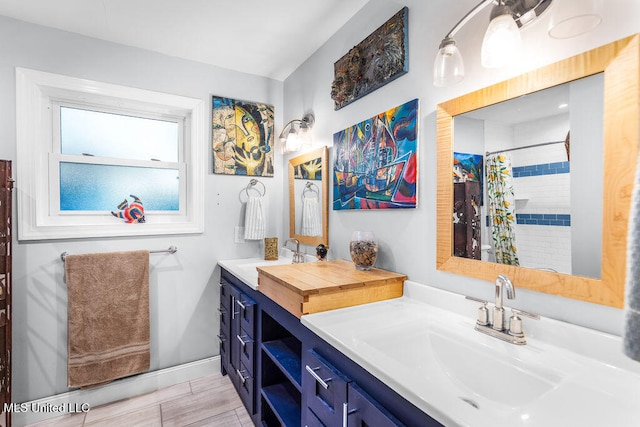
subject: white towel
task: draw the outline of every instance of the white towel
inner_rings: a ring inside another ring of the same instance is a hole
[[[319,210],[319,206],[318,198],[314,196],[308,196],[303,198],[302,232],[302,235],[311,236],[319,236],[322,234],[321,229],[321,220]]]
[[[624,335],[624,353],[629,357],[640,362],[640,160],[639,158],[631,204],[627,242],[626,292],[626,316]]]
[[[251,196],[247,199],[245,214],[245,240],[262,240],[265,236],[265,217],[262,197],[255,196]]]

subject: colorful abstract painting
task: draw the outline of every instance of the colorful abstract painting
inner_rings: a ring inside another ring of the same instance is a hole
[[[322,158],[318,156],[318,158],[310,160],[294,167],[294,179],[317,180],[322,180]]]
[[[484,168],[483,164],[484,160],[483,155],[479,154],[475,154],[454,152],[453,179],[454,183],[470,181],[474,181],[479,182],[481,191],[480,196],[480,205],[483,205],[482,191],[483,187]]]
[[[453,176],[454,182],[476,181],[482,183],[483,181],[483,156],[478,154],[474,154],[454,152],[454,159]]]
[[[335,152],[333,190],[333,210],[367,209],[416,208],[417,190],[417,160],[419,109],[418,98],[408,102],[334,134],[334,148]]]
[[[221,97],[213,96],[212,101],[212,145],[214,162],[213,167],[214,173],[234,175],[253,176],[273,176],[274,130],[274,107],[267,104],[244,101]]]
[[[334,78],[331,89],[331,96],[334,101],[334,109],[337,110],[407,73],[409,64],[408,33],[408,8],[404,7],[386,22],[357,45],[352,48],[334,64]]]

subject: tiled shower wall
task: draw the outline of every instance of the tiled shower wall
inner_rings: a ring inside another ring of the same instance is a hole
[[[513,151],[512,160],[517,219],[516,234],[516,243],[521,264],[532,268],[547,269],[567,273],[571,273],[570,166],[564,144],[561,143]],[[533,121],[516,126],[514,131],[516,140],[522,145],[528,145],[559,141],[564,141],[569,127],[569,115],[562,115],[551,118]]]

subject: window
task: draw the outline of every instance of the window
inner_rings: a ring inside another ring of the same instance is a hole
[[[19,217],[18,238],[22,240],[187,233],[203,232],[203,189],[206,160],[205,123],[205,103],[200,100],[17,68],[17,177]],[[128,224],[112,215],[120,206],[140,200],[144,206],[145,222],[141,224]]]

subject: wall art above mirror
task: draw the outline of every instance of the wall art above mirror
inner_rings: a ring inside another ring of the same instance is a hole
[[[437,109],[438,176],[437,181],[437,269],[491,281],[500,273],[509,276],[517,286],[570,298],[621,308],[624,304],[627,224],[638,150],[640,110],[640,36],[634,35],[440,104]],[[569,97],[567,113],[551,114],[559,106],[543,107],[543,113],[528,109],[539,98],[554,98],[550,95]],[[550,226],[554,220],[556,240],[565,239],[554,248],[549,240],[530,243],[524,225],[539,227],[530,235]],[[483,174],[484,181],[481,185],[472,164],[463,159],[463,154],[479,155],[488,174]],[[509,222],[512,226],[493,232],[489,224]],[[500,184],[513,179],[513,187],[496,188],[495,176]],[[518,121],[518,125],[506,125],[506,111]],[[536,245],[541,256],[534,260],[531,248]],[[452,175],[457,172],[463,185],[453,183]],[[454,229],[461,228],[460,220],[465,228],[456,240]],[[510,197],[501,199],[491,196],[503,193]],[[536,178],[520,178],[533,171]],[[503,110],[489,115],[491,109]],[[553,167],[556,176],[549,176]],[[566,255],[560,264],[555,263]]]
[[[328,247],[328,147],[323,147],[288,160],[289,162],[289,211],[290,237],[298,239],[301,244],[313,245],[323,244]]]

